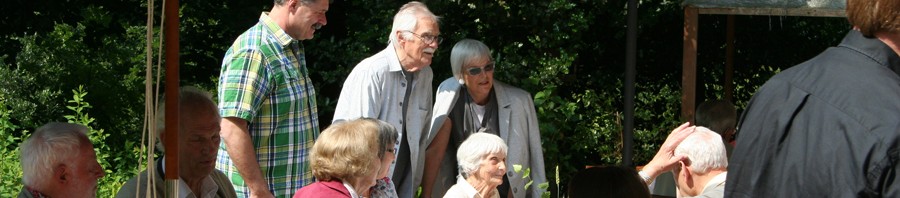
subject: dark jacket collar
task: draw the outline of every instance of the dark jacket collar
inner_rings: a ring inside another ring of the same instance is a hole
[[[851,49],[865,55],[883,66],[887,67],[900,76],[900,56],[882,41],[876,38],[870,38],[863,36],[858,30],[851,30],[844,38],[839,46]]]

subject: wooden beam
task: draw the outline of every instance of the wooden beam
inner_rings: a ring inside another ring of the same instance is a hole
[[[808,8],[732,8],[711,7],[707,8],[698,8],[700,14],[710,14],[733,15],[757,15],[780,16],[800,16],[823,17],[846,17],[845,10],[841,9]],[[693,6],[686,6],[685,9],[686,9]]]
[[[692,122],[695,108],[696,88],[696,75],[697,53],[698,21],[699,13],[697,8],[689,6],[685,6],[684,14],[683,61],[682,86],[682,114],[681,114],[683,120]]]

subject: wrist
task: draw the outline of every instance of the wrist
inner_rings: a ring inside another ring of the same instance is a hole
[[[639,171],[638,174],[642,180],[645,184],[646,185],[650,185],[653,181],[654,177],[650,176],[652,175],[648,173],[642,170],[643,171]]]

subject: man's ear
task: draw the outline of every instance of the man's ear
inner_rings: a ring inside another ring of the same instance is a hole
[[[71,174],[72,172],[69,167],[65,164],[61,164],[54,167],[53,172],[53,178],[56,180],[52,181],[58,183],[63,184],[68,183],[72,178]]]

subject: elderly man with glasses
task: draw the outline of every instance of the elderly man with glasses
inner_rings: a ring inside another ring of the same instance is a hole
[[[453,47],[450,59],[454,77],[449,78],[441,83],[437,92],[430,132],[425,140],[427,144],[423,190],[423,197],[441,197],[454,184],[459,173],[457,169],[458,160],[455,155],[464,140],[472,134],[482,132],[498,135],[509,147],[509,152],[505,162],[509,165],[521,165],[523,169],[531,168],[531,174],[526,178],[508,168],[503,177],[503,183],[497,187],[500,197],[540,197],[543,189],[533,186],[526,188],[526,183],[530,181],[535,185],[546,182],[545,173],[538,121],[531,94],[523,90],[493,79],[495,67],[490,55],[490,49],[480,41],[465,38]]]
[[[399,197],[413,197],[421,178],[423,159],[420,146],[421,136],[427,129],[433,97],[431,60],[441,41],[438,23],[439,17],[434,15],[423,3],[413,1],[403,5],[395,16],[387,47],[380,52],[361,61],[348,76],[343,86],[336,108],[333,122],[355,119],[360,117],[375,118],[390,123],[399,133],[399,138],[396,142],[396,163],[391,167],[390,178],[395,184]]]

